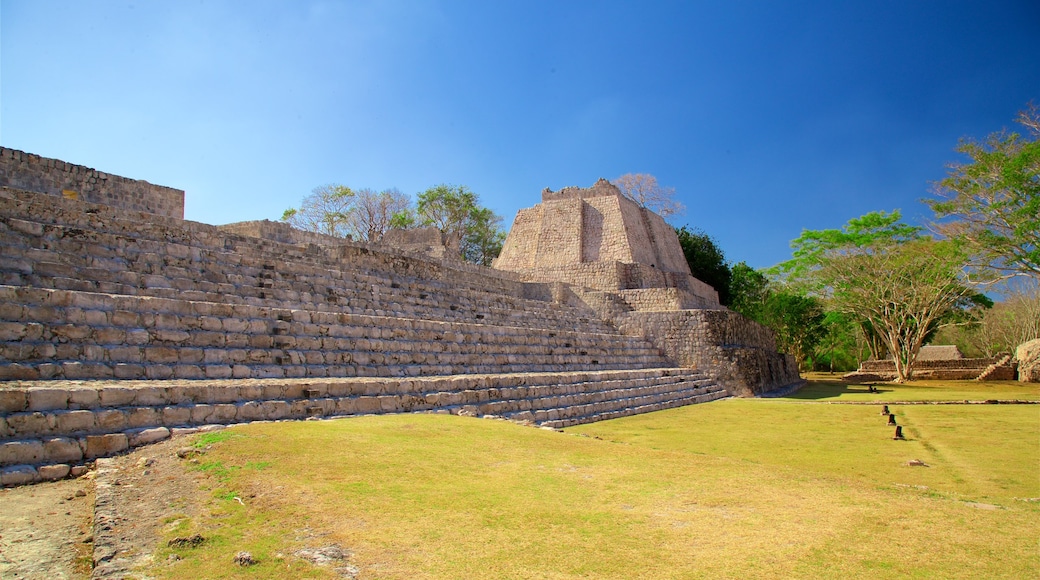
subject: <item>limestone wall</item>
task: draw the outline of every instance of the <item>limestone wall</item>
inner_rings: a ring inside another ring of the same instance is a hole
[[[184,218],[184,191],[105,173],[90,168],[7,148],[0,147],[0,185],[23,190],[55,196],[61,196],[109,206],[177,218]]]
[[[220,231],[231,233],[243,236],[266,239],[288,244],[313,244],[323,246],[337,246],[347,242],[344,239],[313,232],[299,230],[286,223],[267,220],[239,222],[217,226]]]
[[[754,396],[801,381],[793,356],[777,353],[775,339],[769,329],[729,310],[710,310],[702,309],[671,312],[633,312],[620,315],[616,319],[619,329],[623,332],[648,338],[664,350],[665,354],[677,362],[680,366],[705,370],[732,394],[739,396]]]

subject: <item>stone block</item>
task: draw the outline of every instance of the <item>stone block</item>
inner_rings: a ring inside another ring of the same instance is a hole
[[[102,409],[94,412],[95,425],[97,429],[108,431],[120,431],[127,428],[127,415],[125,411],[118,409]]]
[[[57,464],[53,465],[49,465],[41,466],[37,469],[39,476],[42,481],[53,481],[62,479],[68,476],[71,471],[71,467],[66,464]]]
[[[127,413],[127,423],[130,428],[138,428],[155,426],[161,424],[161,414],[158,409],[151,407],[137,407],[130,409]]]
[[[113,369],[107,365],[99,363],[61,362],[62,373],[66,379],[74,380],[77,379],[98,379],[109,378],[113,376]]]
[[[162,408],[161,413],[162,424],[166,426],[186,425],[191,423],[191,408],[184,406],[167,406]]]
[[[261,402],[253,401],[249,401],[240,405],[238,412],[238,419],[241,421],[254,421],[266,419],[265,410]]]
[[[234,374],[232,366],[228,365],[210,364],[204,366],[204,373],[206,378],[213,379],[225,379],[232,378]]]
[[[265,418],[271,420],[285,419],[291,416],[292,408],[288,402],[279,400],[272,401],[264,401],[262,404]]]
[[[0,366],[0,380],[33,380],[41,378],[41,373],[39,368],[31,365],[18,363],[13,363]]]
[[[69,396],[68,389],[48,387],[30,387],[27,391],[29,410],[34,411],[61,410],[68,408]]]
[[[74,439],[63,437],[44,438],[43,443],[44,450],[43,455],[43,461],[59,463],[80,461],[83,456],[82,450],[78,442]]]
[[[28,409],[28,400],[26,391],[19,389],[12,389],[0,387],[0,413],[9,414],[24,411]]]
[[[7,486],[18,486],[33,483],[39,480],[39,475],[37,471],[34,467],[27,465],[14,465],[16,466],[7,467],[0,469],[0,485]]]
[[[217,404],[212,406],[213,410],[210,420],[215,423],[224,424],[232,423],[236,421],[238,413],[238,407],[233,404]]]
[[[146,429],[127,431],[128,442],[129,446],[134,447],[152,443],[163,440],[171,436],[170,430],[165,427],[155,427]]]
[[[99,396],[100,405],[106,407],[113,407],[126,406],[133,403],[135,396],[135,389],[130,387],[116,386],[105,386],[100,389]]]
[[[134,389],[135,394],[133,404],[139,406],[161,406],[167,404],[166,389],[162,387],[139,387]]]
[[[56,427],[56,431],[60,433],[66,433],[87,432],[92,431],[95,427],[95,420],[94,413],[89,410],[74,410],[70,411],[55,413]]]
[[[8,465],[38,463],[44,460],[46,456],[43,442],[36,439],[16,441],[10,441],[0,444],[0,465]]]
[[[0,342],[18,341],[24,338],[26,331],[26,324],[19,322],[0,322]]]
[[[122,379],[138,379],[146,376],[146,369],[143,365],[137,364],[120,363],[113,365],[113,374],[115,378]]]
[[[111,433],[102,435],[88,435],[86,438],[86,444],[85,455],[87,459],[93,459],[108,456],[128,449],[128,439],[126,434],[122,433]]]
[[[8,428],[12,433],[18,436],[36,436],[52,432],[56,426],[55,416],[49,413],[33,412],[19,413],[10,415],[6,417]]]
[[[99,401],[99,395],[97,389],[89,387],[68,387],[68,408],[73,409],[77,409],[92,408],[97,406]]]

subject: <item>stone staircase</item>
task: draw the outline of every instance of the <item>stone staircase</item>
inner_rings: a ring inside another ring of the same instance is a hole
[[[508,273],[405,255],[380,246],[343,242],[337,245],[293,244],[229,233],[213,226],[4,188],[0,190],[0,482],[6,485],[63,477],[73,465],[202,425],[386,412],[447,412],[494,416],[558,427],[717,399],[729,394],[700,371],[679,368],[646,339],[624,335],[591,311],[559,298],[551,284],[525,282]]]
[[[280,420],[347,415],[410,412],[442,412],[478,416],[494,416],[559,428],[573,425],[719,399],[728,396],[727,391],[699,371],[687,369],[640,369],[615,371],[477,374],[407,378],[229,379],[214,381],[173,380],[81,381],[11,381],[0,387],[0,483],[14,485],[64,477],[73,465],[166,438],[181,429],[263,420]]]

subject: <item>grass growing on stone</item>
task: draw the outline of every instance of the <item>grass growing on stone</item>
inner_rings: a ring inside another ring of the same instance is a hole
[[[192,524],[208,540],[196,549],[178,551],[181,561],[155,566],[154,574],[167,577],[335,577],[330,567],[320,569],[291,555],[297,550],[337,544],[353,554],[345,562],[360,569],[359,578],[781,578],[796,577],[905,578],[1036,577],[1040,572],[1036,543],[1040,528],[1040,502],[1024,500],[1040,498],[1040,406],[981,405],[899,406],[892,408],[909,439],[895,442],[878,406],[817,404],[791,398],[779,400],[728,400],[576,427],[562,434],[496,421],[439,415],[366,416],[332,421],[258,424],[232,429],[241,436],[214,442],[202,461],[227,467],[224,481],[213,480],[212,514]],[[260,563],[249,568],[234,567],[229,560],[239,550],[250,551]],[[915,458],[931,467],[907,466]],[[854,395],[831,393],[839,401]]]

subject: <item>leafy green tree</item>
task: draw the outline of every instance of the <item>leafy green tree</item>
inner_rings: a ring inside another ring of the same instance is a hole
[[[1006,277],[1024,275],[1040,280],[1040,110],[1033,104],[1018,119],[1031,136],[1025,137],[1016,133],[1001,132],[992,134],[983,141],[963,140],[956,150],[970,157],[970,163],[953,165],[948,176],[937,184],[934,190],[936,198],[926,201],[940,221],[933,226],[940,234],[966,244],[973,257],[972,264]]]
[[[769,282],[768,278],[762,273],[749,266],[743,261],[738,263],[731,268],[730,297],[730,309],[758,322],[762,322],[762,306],[767,298]]]
[[[969,308],[978,302],[976,292],[966,285],[963,274],[966,257],[961,244],[950,240],[937,241],[921,234],[920,229],[900,222],[898,213],[875,212],[852,220],[841,230],[804,231],[792,244],[795,250],[793,259],[778,266],[773,270],[795,280],[811,292],[827,300],[832,309],[854,316],[860,323],[867,338],[876,338],[895,359],[897,381],[910,380],[920,348],[935,331],[957,311]]]
[[[422,226],[435,226],[447,236],[449,245],[458,249],[465,260],[482,265],[489,266],[500,252],[505,239],[505,234],[499,227],[502,218],[479,204],[479,197],[465,186],[456,186],[441,184],[428,189],[418,195],[418,202],[415,216],[411,217],[404,213],[395,218],[395,222],[401,224],[411,223]]]
[[[824,333],[817,347],[813,362],[815,370],[826,370],[830,372],[855,370],[866,357],[870,355],[856,320],[848,314],[836,311],[826,311],[823,320]]]
[[[349,187],[338,184],[327,184],[316,188],[302,200],[300,208],[287,208],[280,219],[298,229],[315,232],[336,237],[345,237],[352,233],[349,223],[355,194]]]
[[[779,349],[794,356],[800,368],[804,368],[813,355],[818,345],[826,333],[822,303],[818,299],[783,290],[770,292],[761,309],[762,323],[774,331]]]
[[[724,254],[712,237],[699,230],[690,230],[685,225],[675,230],[685,257],[694,277],[710,285],[718,292],[720,303],[726,306],[730,306],[730,295],[731,271],[726,262]]]

